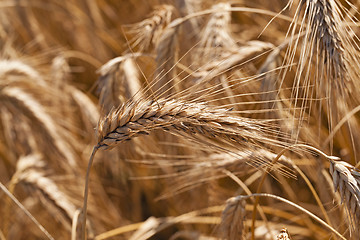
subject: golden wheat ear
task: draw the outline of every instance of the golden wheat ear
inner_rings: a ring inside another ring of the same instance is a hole
[[[335,191],[339,191],[342,201],[347,207],[349,217],[351,225],[351,228],[356,237],[360,237],[360,230],[358,227],[360,223],[360,171],[350,164],[346,162],[340,161],[330,160],[330,168],[329,170],[332,177]]]
[[[245,228],[246,211],[245,209],[246,203],[245,199],[233,197],[227,200],[225,209],[223,210],[221,220],[220,227],[222,234],[223,238],[229,240],[245,240],[246,233]]]
[[[45,163],[40,160],[41,155],[37,154],[33,154],[25,157],[20,158],[17,164],[17,168],[12,178],[10,183],[9,190],[0,182],[0,189],[23,211],[46,236],[49,239],[55,239],[51,235],[38,221],[20,202],[12,193],[16,184],[21,181],[34,177],[35,176],[28,172],[30,168],[32,170],[30,171],[36,171],[31,168],[38,168],[44,167]],[[5,212],[3,217],[6,218],[8,212]],[[34,181],[39,180],[41,183],[41,179],[36,179],[35,177]],[[66,206],[68,203],[63,203],[65,204],[61,206]]]
[[[359,104],[359,99],[357,95],[351,96],[358,84],[356,80],[360,75],[360,61],[358,56],[359,49],[356,38],[352,29],[346,21],[346,13],[340,1],[332,0],[300,0],[297,8],[294,19],[289,30],[291,41],[286,53],[285,64],[289,66],[293,64],[297,60],[292,94],[295,99],[295,104],[301,104],[304,109],[303,111],[308,111],[304,108],[315,109],[314,113],[318,115],[323,110],[327,115],[330,131],[339,119],[339,117],[345,114],[349,107]],[[313,96],[317,99],[326,98],[326,101],[317,101],[313,107]],[[305,118],[305,113],[302,113],[301,120]],[[305,86],[307,88],[303,91],[299,90]],[[343,99],[343,102],[339,102],[339,98]],[[355,101],[349,101],[350,98]]]
[[[139,78],[139,71],[134,58],[138,55],[132,54],[130,55],[126,55],[112,59],[105,64],[97,71],[100,75],[98,82],[99,82],[99,88],[100,94],[99,99],[99,103],[102,109],[106,114],[109,113],[112,108],[120,105],[124,103],[130,99],[137,100],[141,96],[142,96],[140,79]]]
[[[84,197],[84,207],[83,238],[85,238],[85,232],[86,214],[88,191],[88,182],[90,170],[95,153],[100,149],[107,150],[115,147],[122,142],[127,141],[144,134],[150,134],[153,130],[160,129],[190,136],[194,138],[203,138],[213,140],[217,147],[221,148],[222,144],[226,143],[231,146],[243,147],[247,149],[251,146],[260,146],[265,144],[275,146],[285,144],[270,137],[278,132],[268,127],[268,122],[235,116],[230,115],[229,109],[209,106],[205,103],[198,103],[175,100],[160,99],[157,101],[141,100],[124,104],[116,109],[112,109],[109,114],[100,120],[97,128],[98,136],[97,144],[94,148],[90,158],[86,175]],[[262,163],[262,167],[266,167],[270,164],[262,159],[250,159],[250,164],[253,161]]]
[[[45,208],[53,217],[56,221],[61,223],[61,226],[69,232],[70,232],[72,227],[71,224],[77,209],[75,205],[70,199],[69,195],[65,193],[58,183],[53,180],[47,173],[45,168],[46,164],[41,154],[32,154],[20,158],[16,165],[16,171],[12,177],[10,182],[9,191],[12,192],[18,184],[22,185],[32,193],[36,194],[41,203]],[[92,229],[89,221],[87,228],[91,234]]]
[[[163,5],[157,6],[155,10],[153,11],[152,16],[138,23],[131,25],[128,33],[134,36],[130,41],[132,48],[137,48],[138,46],[140,52],[148,51],[150,48],[155,46],[159,39],[162,33],[165,28],[170,22],[175,9],[172,5],[167,5]]]
[[[200,65],[213,60],[217,58],[223,54],[223,51],[228,51],[230,50],[235,51],[237,47],[236,43],[231,34],[231,30],[230,26],[231,22],[231,7],[230,3],[219,3],[212,6],[212,9],[219,11],[212,13],[206,25],[200,34],[200,38],[198,46],[199,55],[195,55],[195,61],[199,63]]]
[[[142,134],[149,134],[152,130],[159,129],[184,132],[190,135],[196,134],[211,139],[219,137],[233,144],[238,144],[247,147],[255,142],[273,144],[282,144],[266,136],[271,133],[271,129],[267,129],[266,125],[260,121],[236,116],[230,116],[229,109],[225,109],[209,106],[204,103],[189,103],[184,101],[160,99],[156,102],[150,101],[141,101],[128,103],[112,111],[99,122],[98,127],[98,147],[102,149],[109,149],[124,141],[131,139]]]

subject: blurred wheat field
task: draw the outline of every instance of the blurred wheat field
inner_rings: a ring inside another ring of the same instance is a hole
[[[274,0],[270,1],[140,0],[117,1],[75,0],[1,0],[0,5],[0,181],[0,239],[127,239],[134,240],[157,239],[183,240],[248,239],[360,239],[360,208],[360,97],[359,0]]]

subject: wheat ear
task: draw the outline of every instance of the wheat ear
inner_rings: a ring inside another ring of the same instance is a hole
[[[134,53],[133,56],[127,55],[122,56],[111,60],[107,63],[102,66],[97,72],[101,75],[99,78],[99,87],[100,95],[99,99],[100,105],[105,111],[107,113],[115,106],[120,105],[130,99],[136,100],[141,94],[141,85],[139,77],[139,72],[136,65],[135,60],[136,55]]]
[[[158,101],[142,100],[135,102],[131,102],[124,104],[118,108],[113,110],[99,122],[97,130],[98,134],[98,143],[94,148],[90,158],[86,174],[84,194],[83,212],[84,216],[82,236],[85,240],[85,233],[89,175],[94,156],[98,149],[109,149],[113,148],[120,143],[131,139],[142,134],[149,134],[151,130],[160,129],[192,135],[197,134],[208,139],[215,140],[221,139],[226,142],[247,148],[252,145],[268,144],[277,145],[281,143],[268,137],[268,133],[275,133],[265,124],[260,121],[236,116],[230,116],[229,109],[223,109],[209,106],[204,103],[196,103],[174,100],[159,99]]]
[[[34,189],[39,195],[41,200],[44,205],[48,206],[49,211],[63,223],[65,228],[66,228],[70,231],[71,227],[70,224],[76,209],[75,205],[68,199],[67,195],[60,190],[54,181],[44,175],[44,173],[34,169],[30,169],[22,173],[18,180],[22,182],[26,185]]]
[[[359,77],[358,45],[350,36],[354,33],[344,19],[343,12],[336,0],[301,0],[298,7],[290,29],[292,36],[291,38],[293,43],[288,49],[285,58],[289,66],[294,63],[294,58],[300,42],[299,36],[295,37],[296,32],[301,33],[302,44],[299,48],[300,59],[297,65],[296,74],[292,93],[295,98],[295,104],[301,104],[303,109],[311,105],[313,101],[309,99],[313,96],[327,98],[325,111],[327,111],[330,130],[344,112],[341,105],[338,101],[338,97],[344,98],[349,97],[349,94],[357,83],[353,81]],[[303,120],[305,116],[305,110],[302,110],[300,120]],[[356,95],[350,96],[358,102],[359,101]],[[306,86],[305,91],[301,91],[302,85]],[[300,17],[302,8],[304,12],[302,19]],[[313,82],[315,91],[311,90]],[[300,100],[303,96],[306,100],[304,101]],[[319,111],[323,108],[319,104]],[[298,21],[302,24],[297,25]]]
[[[14,76],[23,76],[28,78],[40,84],[40,85],[44,85],[45,83],[44,79],[42,77],[38,71],[37,71],[32,67],[19,60],[2,60],[4,59],[0,60],[0,77],[5,79],[5,78],[9,80],[9,77]],[[16,80],[16,78],[13,79]]]
[[[228,3],[217,3],[211,8],[219,11],[212,13],[205,27],[201,33],[201,38],[198,46],[202,54],[196,57],[196,60],[202,62],[215,59],[221,55],[224,50],[231,50],[236,49],[237,46],[231,34],[230,23],[231,25],[231,5]]]
[[[59,133],[58,126],[53,119],[39,102],[35,99],[29,94],[18,87],[6,87],[0,90],[0,100],[5,102],[5,103],[9,102],[16,109],[21,109],[25,116],[32,121],[38,125],[42,131],[44,131],[53,143],[56,149],[67,161],[69,165],[73,167],[77,166],[76,160],[71,148],[67,142],[62,138],[58,136],[62,135]]]
[[[220,228],[222,231],[223,237],[228,240],[238,240],[245,239],[245,232],[244,228],[245,228],[244,224],[246,215],[246,211],[245,209],[246,201],[243,199],[234,197],[227,200],[225,209],[223,210],[221,219]]]
[[[277,144],[277,141],[266,136],[271,132],[262,121],[235,116],[230,116],[229,109],[223,109],[209,106],[204,103],[190,103],[178,100],[169,100],[161,99],[156,102],[150,101],[141,101],[126,104],[112,111],[98,123],[98,148],[103,149],[109,149],[124,141],[131,139],[142,134],[149,134],[151,130],[160,129],[184,132],[193,135],[197,133],[207,138],[212,139],[220,137],[226,141],[239,144],[247,147],[255,142],[262,143]]]
[[[88,190],[88,186],[90,174],[90,170],[96,153],[98,149],[98,146],[95,146],[93,149],[92,153],[89,160],[87,169],[86,173],[84,191],[84,199],[82,211],[83,216],[81,238],[83,240],[87,239],[86,238],[86,228],[87,212],[87,208]]]
[[[359,236],[359,229],[358,227],[360,223],[360,171],[350,164],[346,162],[340,161],[330,160],[330,167],[329,171],[332,176],[335,191],[339,190],[340,195],[342,200],[346,204],[352,228],[356,236]]]
[[[131,44],[133,48],[139,45],[139,51],[142,52],[148,50],[152,45],[156,45],[156,43],[161,35],[165,27],[170,23],[172,15],[175,9],[172,5],[161,5],[156,7],[155,11],[152,14],[152,16],[142,21],[131,26],[131,29],[127,32],[134,35],[133,39],[131,40]]]
[[[11,180],[11,187],[9,187],[11,192],[16,183],[22,183],[27,186],[34,190],[39,195],[40,199],[43,204],[48,206],[49,211],[61,220],[65,227],[67,227],[70,231],[70,223],[72,219],[76,209],[75,205],[70,201],[67,195],[60,190],[55,182],[46,176],[44,170],[45,162],[41,159],[41,155],[37,154],[33,154],[20,158],[17,163],[16,170]]]

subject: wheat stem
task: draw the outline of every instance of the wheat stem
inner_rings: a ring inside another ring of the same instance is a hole
[[[87,169],[86,174],[84,192],[84,196],[83,208],[83,213],[82,232],[82,240],[85,240],[86,232],[86,228],[87,210],[88,192],[88,187],[89,181],[90,171],[93,161],[95,155],[99,147],[97,144],[96,146],[94,146],[92,153],[89,160]]]

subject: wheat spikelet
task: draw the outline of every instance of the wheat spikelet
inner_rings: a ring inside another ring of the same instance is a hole
[[[246,216],[246,212],[245,208],[246,202],[244,199],[234,197],[227,200],[225,209],[222,213],[220,228],[222,231],[223,238],[229,240],[245,239],[245,224],[244,224]]]
[[[334,189],[339,191],[342,201],[346,204],[348,211],[349,216],[351,223],[352,229],[358,238],[360,232],[358,227],[360,223],[360,171],[347,162],[340,161],[336,161],[332,160],[330,163],[330,173],[333,179]]]
[[[148,50],[151,46],[155,46],[159,39],[162,33],[166,26],[170,23],[172,15],[175,10],[173,6],[169,5],[161,5],[156,8],[151,17],[144,20],[138,23],[133,25],[131,30],[127,32],[135,35],[131,42],[132,47],[139,46],[139,51],[142,52]]]

